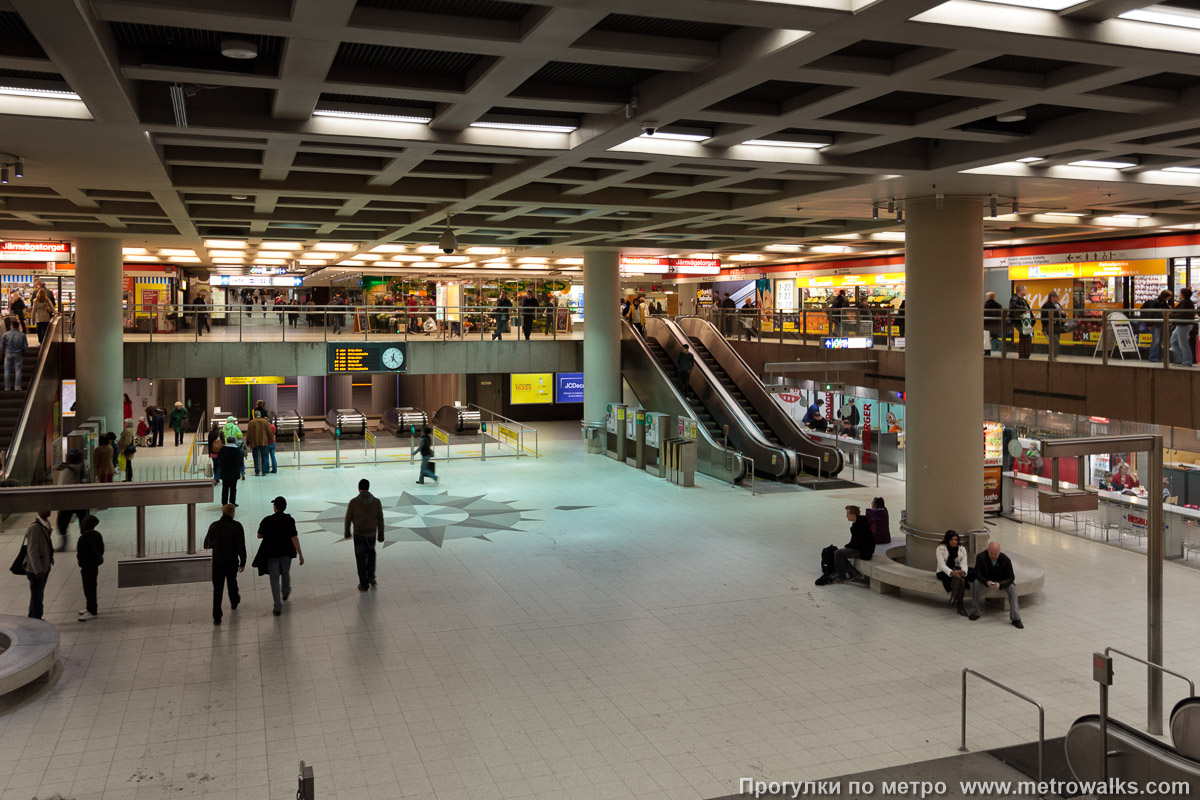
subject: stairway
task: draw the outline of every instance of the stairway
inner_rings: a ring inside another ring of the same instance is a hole
[[[22,367],[20,391],[5,392],[0,389],[0,450],[7,450],[11,444],[26,398],[36,368],[39,351],[36,346],[30,346],[25,353]],[[2,362],[0,362],[0,372],[2,372]]]
[[[724,441],[724,433],[721,427],[713,418],[695,392],[688,388],[685,393],[684,398],[688,405],[714,441],[719,443]],[[656,340],[647,338],[645,342],[672,384],[679,387],[679,374],[675,364],[660,344]]]
[[[784,446],[779,438],[724,369],[717,360],[697,337],[689,337],[693,352],[704,361],[710,370],[717,378],[728,393],[739,405],[753,422],[767,440],[780,447]]]

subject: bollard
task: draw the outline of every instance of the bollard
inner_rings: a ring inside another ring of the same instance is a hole
[[[186,552],[189,554],[196,554],[197,550],[196,541],[196,507],[194,503],[189,503],[187,506],[187,529]]]
[[[616,459],[622,464],[626,463],[627,457],[627,426],[628,422],[627,407],[623,404],[618,404],[615,406],[617,417],[616,446]]]
[[[146,537],[145,510],[145,506],[137,506],[135,514],[136,524],[136,557],[141,558],[145,558],[147,554],[146,549]]]
[[[637,410],[635,420],[635,466],[640,471],[644,471],[646,464],[646,427],[645,423],[646,419],[646,413],[642,410]]]

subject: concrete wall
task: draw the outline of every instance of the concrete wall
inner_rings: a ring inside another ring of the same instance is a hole
[[[171,342],[139,343],[124,343],[124,369],[126,378],[231,377],[269,375],[325,375],[327,368],[327,345],[323,342],[224,343],[210,342],[175,343]],[[468,341],[409,341],[408,346],[409,374],[449,374],[578,371],[583,370],[582,341],[494,342]]]
[[[984,401],[990,403],[1104,417],[1200,430],[1200,370],[1150,368],[1097,363],[1071,363],[989,358],[984,359]],[[903,351],[825,351],[819,348],[765,343],[731,342],[752,368],[761,373],[765,362],[798,361],[853,361],[870,359],[873,364],[844,371],[789,373],[792,377],[811,380],[833,380],[880,390],[905,391]]]

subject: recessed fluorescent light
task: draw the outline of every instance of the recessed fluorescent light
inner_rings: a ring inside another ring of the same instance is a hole
[[[524,264],[542,264],[546,263],[548,259],[544,257],[523,257],[517,259],[517,263]]]
[[[1087,216],[1087,215],[1081,212],[1050,211],[1049,211],[1044,213],[1046,215],[1053,216],[1072,217],[1077,218]]]
[[[210,250],[209,255],[214,258],[214,261],[219,258],[236,258],[240,260],[244,259],[248,256],[243,252],[235,250]]]
[[[809,137],[804,139],[789,140],[777,139],[753,139],[743,142],[744,145],[749,145],[811,149],[819,149],[828,146],[832,143],[832,139],[828,137],[824,140],[813,137]]]
[[[494,259],[490,259],[483,262],[486,265],[505,265],[510,263],[510,260],[507,258],[498,258]]]
[[[211,239],[205,239],[203,245],[207,248],[245,248],[248,242],[237,240]]]
[[[462,263],[467,261],[470,259],[466,256],[454,255],[444,255],[436,258],[435,261],[439,263]]]
[[[503,248],[498,247],[478,246],[467,248],[466,253],[474,255],[495,255],[503,253]]]
[[[361,253],[363,254],[358,254],[352,257],[352,260],[365,261],[374,261],[383,258],[382,255],[371,253]]]
[[[1122,169],[1137,166],[1138,162],[1135,160],[1094,160],[1087,159],[1070,162],[1069,166],[1112,169]]]
[[[158,256],[144,255],[133,254],[124,256],[123,260],[131,262],[157,262],[160,260]]]
[[[584,262],[584,258],[572,257],[560,258],[555,260],[555,263],[561,265],[582,265]]]
[[[801,252],[804,246],[797,244],[773,244],[771,245],[767,245],[764,249],[770,252],[792,253]]]
[[[316,259],[302,258],[297,262],[303,266],[326,266],[326,261],[322,259]]]
[[[1034,163],[1039,162],[1045,160],[1044,157],[1037,157],[1031,156],[1017,159],[1017,163]]]
[[[849,234],[831,235],[822,238],[833,240],[858,240],[862,238],[862,235],[857,233],[853,233]]]
[[[396,255],[391,258],[392,261],[401,262],[422,262],[425,260],[423,256],[408,254],[399,254],[401,255]]]
[[[372,252],[387,253],[401,253],[406,251],[407,247],[401,244],[384,244],[372,248]]]
[[[1123,213],[1121,214],[1113,214],[1111,218],[1118,219],[1137,220],[1148,219],[1150,215],[1138,214]]]
[[[730,256],[728,260],[734,262],[750,262],[763,260],[764,256],[760,254],[735,254]]]
[[[417,253],[437,253],[441,252],[441,248],[437,246],[431,245],[422,245],[417,248]]]
[[[167,259],[174,263],[200,263],[201,259],[194,256],[172,256]]]
[[[402,114],[387,114],[336,110],[318,109],[313,111],[313,115],[326,117],[377,121],[398,122],[421,124],[427,124],[433,119],[430,115],[417,112]]]
[[[328,242],[319,242],[314,245],[314,250],[322,251],[343,252],[349,251],[355,249],[356,245],[348,243]]]
[[[502,129],[532,132],[570,133],[576,131],[579,126],[564,124],[554,124],[476,121],[469,126],[473,128]]]
[[[278,258],[254,258],[253,260],[254,264],[263,265],[281,266],[287,264],[289,260]]]
[[[905,241],[905,233],[901,231],[885,231],[882,232],[871,234],[871,239],[886,241]]]
[[[660,139],[699,142],[712,138],[712,134],[688,133],[678,133],[658,130],[655,134],[651,135],[643,133],[637,138],[652,139]]]
[[[211,259],[214,264],[241,264],[245,263],[245,257],[215,257]]]
[[[60,99],[81,100],[80,96],[76,92],[62,90],[40,89],[6,86],[0,86],[0,95],[31,97],[39,97]]]
[[[160,249],[158,254],[168,256],[196,256],[195,251],[191,249]]]
[[[1124,19],[1181,27],[1200,29],[1200,13],[1185,9],[1162,5],[1153,5],[1148,7],[1124,12],[1118,16]]]
[[[1193,174],[1200,173],[1200,167],[1188,166],[1175,166],[1173,167],[1165,167],[1160,171]]]
[[[818,245],[811,248],[811,252],[818,253],[845,253],[852,252],[852,248],[846,246],[834,245]]]
[[[986,2],[992,2],[998,4],[1008,5],[1052,11],[1060,11],[1077,5],[1085,0],[983,0]]]
[[[147,248],[136,247],[126,247],[121,249],[123,255],[143,255],[148,253]]]
[[[302,246],[300,242],[296,241],[267,241],[257,245],[260,250],[268,249],[271,250],[294,250],[298,249]]]

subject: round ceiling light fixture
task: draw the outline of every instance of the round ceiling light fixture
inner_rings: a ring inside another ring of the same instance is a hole
[[[250,41],[235,39],[228,39],[221,42],[221,54],[226,57],[241,60],[255,59],[258,55],[258,48],[256,44]]]
[[[1011,111],[996,115],[996,121],[1003,123],[1013,123],[1026,121],[1027,113],[1025,109],[1017,109]]]

